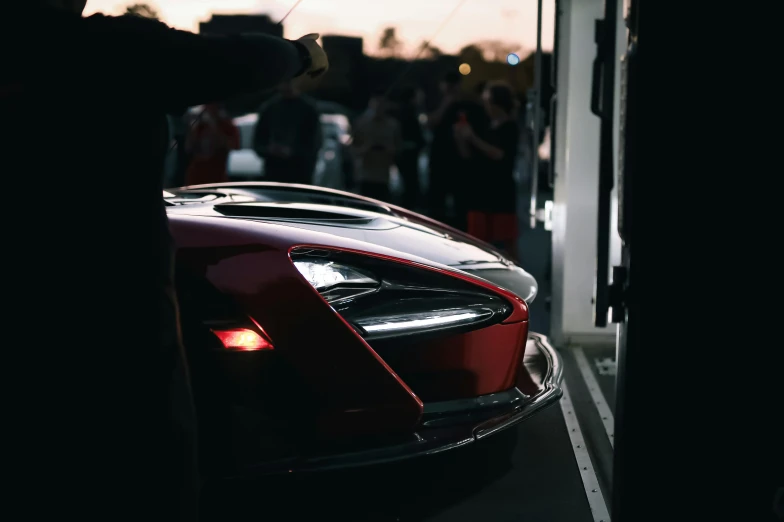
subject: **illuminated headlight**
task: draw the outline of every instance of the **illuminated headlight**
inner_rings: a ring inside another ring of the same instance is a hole
[[[487,309],[472,310],[468,308],[457,308],[453,309],[437,310],[429,312],[404,314],[398,315],[370,317],[358,319],[355,323],[369,334],[400,333],[404,332],[443,327],[457,326],[463,324],[470,324],[493,315],[493,310]]]
[[[358,333],[368,340],[463,329],[476,329],[502,322],[511,312],[511,305],[503,299],[456,278],[411,267],[351,254],[325,255],[322,250],[317,256],[293,253],[295,266],[303,276],[342,317],[353,326]]]
[[[340,307],[339,312],[366,338],[370,339],[394,337],[421,333],[454,330],[462,328],[475,329],[501,321],[511,311],[509,305],[500,299],[476,293],[466,294],[437,289],[429,290],[395,290],[385,285],[383,290],[377,295],[367,299],[362,299],[350,306]]]
[[[381,283],[372,277],[353,268],[325,260],[320,260],[295,261],[294,265],[307,281],[330,303],[375,291]]]

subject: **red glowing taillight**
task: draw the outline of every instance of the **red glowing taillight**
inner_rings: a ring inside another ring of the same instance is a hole
[[[252,330],[244,328],[238,328],[236,329],[219,330],[213,329],[212,331],[221,341],[225,349],[233,351],[253,351],[270,350],[274,348],[270,340]]]

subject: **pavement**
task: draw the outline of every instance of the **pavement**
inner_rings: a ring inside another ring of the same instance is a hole
[[[485,444],[423,459],[347,472],[334,472],[301,477],[287,477],[251,484],[222,498],[204,520],[257,520],[261,521],[338,520],[348,522],[464,522],[482,520],[496,522],[547,521],[592,522],[590,510],[582,489],[579,471],[569,448],[569,441],[560,408],[554,406]]]

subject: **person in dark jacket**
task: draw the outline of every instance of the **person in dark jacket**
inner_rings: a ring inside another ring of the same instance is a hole
[[[406,87],[401,93],[394,113],[400,125],[402,143],[396,159],[396,164],[403,182],[403,191],[402,206],[408,209],[417,208],[420,202],[420,175],[419,163],[421,154],[425,144],[424,134],[419,118],[419,108],[417,104],[417,91],[412,87]]]
[[[466,196],[465,186],[476,171],[477,166],[473,158],[463,158],[459,153],[453,131],[454,125],[462,120],[468,123],[478,134],[482,135],[489,122],[481,104],[472,93],[465,92],[462,88],[462,77],[457,71],[449,71],[441,81],[442,101],[437,110],[428,115],[428,124],[432,131],[429,164],[428,215],[440,220],[448,222],[458,228],[465,230]],[[446,213],[446,197],[451,194],[455,203],[455,219],[449,219]]]
[[[81,16],[85,1],[27,0],[3,6],[0,28],[0,145],[8,194],[20,196],[3,206],[6,314],[3,410],[6,454],[3,467],[14,479],[13,491],[6,490],[31,518],[78,518],[84,520],[195,520],[197,513],[196,425],[186,360],[181,344],[173,276],[174,251],[162,198],[162,174],[168,139],[167,113],[178,114],[188,107],[265,89],[297,76],[315,77],[328,68],[326,56],[311,35],[295,42],[264,35],[235,37],[202,36],[172,29],[158,21],[132,16]]]
[[[186,185],[192,185],[228,182],[227,164],[230,151],[240,149],[240,131],[220,103],[206,104],[197,115],[195,120],[191,126],[186,142],[186,147],[191,157],[191,161],[186,173]]]
[[[374,94],[369,101],[368,109],[356,121],[354,127],[354,135],[352,145],[357,163],[356,174],[358,191],[362,195],[385,202],[390,200],[389,186],[391,170],[400,147],[401,139],[399,122],[389,115],[387,96],[381,92]]]
[[[483,100],[491,124],[480,136],[468,123],[455,125],[454,134],[461,156],[467,160],[473,159],[477,161],[479,175],[474,177],[470,186],[472,195],[467,204],[467,232],[473,236],[504,249],[513,260],[517,258],[517,239],[518,233],[516,207],[517,190],[514,174],[519,152],[520,130],[514,116],[517,108],[517,101],[510,86],[503,82],[492,82],[487,85],[483,94]]]
[[[319,153],[323,143],[323,136],[320,115],[315,101],[303,95],[294,82],[284,82],[279,89],[279,93],[263,104],[259,109],[257,125],[254,135],[254,149],[259,156],[264,159],[264,179],[268,181],[311,184]]]
[[[186,173],[188,169],[190,158],[186,149],[186,145],[189,128],[185,114],[170,114],[168,116],[170,131],[170,136],[172,139],[170,155],[172,156],[171,162],[172,166],[172,175],[169,182],[168,188],[174,187],[179,187],[185,185]],[[165,184],[163,188],[167,188]]]

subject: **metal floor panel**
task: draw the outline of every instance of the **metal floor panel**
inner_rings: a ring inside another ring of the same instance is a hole
[[[616,366],[616,349],[615,345],[606,344],[604,345],[588,345],[580,346],[589,362],[589,365],[600,387],[602,394],[608,403],[613,415],[615,411],[615,388]]]
[[[598,384],[597,372],[593,369],[593,362],[595,358],[587,355],[582,348],[569,348],[560,350],[564,363],[564,379],[569,388],[575,415],[576,415],[585,445],[607,505],[610,505],[612,481],[612,461],[613,457],[612,434],[614,428],[612,414],[608,409],[610,405],[601,390],[596,388],[593,384]],[[580,353],[586,362],[591,375],[587,378],[583,373],[578,362]],[[603,414],[608,415],[608,419]]]

